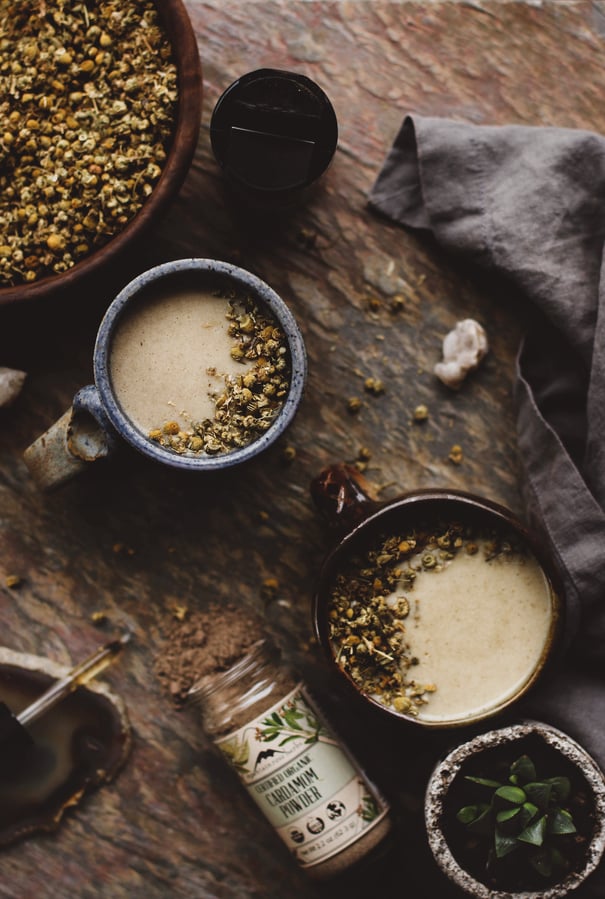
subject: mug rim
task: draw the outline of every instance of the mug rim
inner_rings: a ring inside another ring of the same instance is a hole
[[[179,469],[212,471],[225,469],[244,462],[257,455],[274,443],[292,421],[303,395],[307,373],[307,355],[301,331],[292,313],[281,298],[266,282],[244,269],[227,262],[206,258],[191,257],[162,263],[143,272],[130,281],[118,294],[107,309],[98,330],[93,353],[93,365],[95,384],[108,417],[118,434],[132,447],[153,460]],[[272,312],[284,332],[289,352],[291,369],[289,391],[280,410],[268,429],[245,446],[231,451],[211,456],[206,454],[179,454],[152,441],[127,415],[118,401],[112,386],[110,367],[111,342],[117,326],[129,303],[148,287],[182,274],[196,272],[206,275],[216,275],[249,292]]]
[[[463,728],[500,715],[527,694],[542,677],[560,643],[565,619],[565,600],[562,577],[554,559],[536,533],[531,530],[509,509],[503,505],[474,493],[451,488],[420,488],[405,493],[391,501],[373,505],[368,515],[350,529],[327,554],[321,566],[313,599],[312,615],[315,634],[331,667],[341,679],[344,685],[362,702],[377,710],[379,714],[426,729],[437,730]],[[330,644],[328,614],[329,584],[356,542],[372,532],[382,517],[412,510],[414,505],[437,506],[451,502],[492,519],[496,523],[510,527],[519,535],[536,559],[547,581],[550,599],[551,621],[540,658],[527,678],[512,694],[487,708],[448,720],[419,718],[386,705],[362,690],[336,660]]]

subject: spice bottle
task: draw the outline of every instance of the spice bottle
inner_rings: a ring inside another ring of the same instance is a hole
[[[261,640],[227,671],[210,675],[194,686],[190,692],[201,705],[205,730],[235,769],[252,797],[300,864],[312,878],[327,879],[345,872],[376,855],[391,830],[391,819],[388,805],[326,723],[301,681],[282,663],[279,650],[267,640]]]
[[[332,103],[319,85],[301,73],[264,68],[242,75],[226,89],[215,106],[210,123],[211,144],[216,159],[227,179],[242,200],[255,207],[277,209],[289,206],[328,169],[336,149],[338,138],[338,124]]]

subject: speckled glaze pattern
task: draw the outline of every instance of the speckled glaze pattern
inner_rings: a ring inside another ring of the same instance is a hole
[[[188,258],[168,262],[146,271],[129,283],[118,295],[108,308],[99,328],[94,353],[94,370],[95,382],[102,405],[112,426],[121,437],[137,450],[156,461],[176,468],[197,471],[214,471],[231,467],[249,460],[263,451],[276,441],[290,424],[302,399],[307,375],[307,357],[302,335],[294,317],[282,299],[263,281],[247,271],[226,262],[199,258]],[[245,292],[270,311],[278,322],[287,340],[291,366],[290,389],[282,407],[270,428],[257,439],[246,446],[231,452],[214,456],[202,455],[180,455],[148,439],[129,419],[115,397],[111,382],[109,362],[112,337],[119,321],[130,301],[142,291],[164,281],[168,285],[171,279],[184,274],[194,275],[198,272],[201,286],[207,277],[218,278],[228,287]]]
[[[605,849],[605,776],[590,755],[572,737],[549,725],[541,722],[526,720],[519,723],[483,733],[460,745],[447,755],[435,768],[429,780],[425,797],[425,821],[430,848],[437,863],[449,879],[468,894],[479,899],[558,899],[579,887],[598,865]],[[583,869],[571,873],[557,884],[544,890],[519,892],[495,891],[476,879],[459,865],[449,848],[441,827],[445,798],[449,788],[462,766],[473,756],[485,750],[520,741],[529,736],[537,736],[562,755],[579,769],[589,785],[594,795],[596,826]]]

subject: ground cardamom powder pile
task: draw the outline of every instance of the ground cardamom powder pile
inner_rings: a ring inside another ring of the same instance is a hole
[[[189,611],[182,621],[176,621],[167,631],[164,642],[155,661],[155,673],[163,687],[177,704],[183,704],[190,688],[203,677],[227,670],[246,653],[249,648],[264,637],[262,621],[244,607],[229,604],[225,606],[213,605],[202,611]]]

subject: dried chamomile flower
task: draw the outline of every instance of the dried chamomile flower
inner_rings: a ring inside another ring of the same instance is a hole
[[[183,429],[175,420],[149,430],[149,438],[176,453],[218,455],[244,447],[258,438],[270,428],[281,409],[290,389],[290,367],[286,337],[273,317],[251,298],[226,298],[225,302],[229,336],[234,340],[230,351],[232,358],[247,366],[241,375],[224,377],[224,390],[214,397],[214,416],[203,421],[193,421],[189,427]],[[284,461],[292,461],[296,454],[294,448],[285,449]]]
[[[93,2],[42,2],[38,0],[4,0],[0,5],[0,78],[5,88],[0,100],[0,287],[16,286],[66,271],[125,228],[153,191],[166,160],[175,125],[178,96],[177,70],[156,4],[150,0],[103,0]]]

